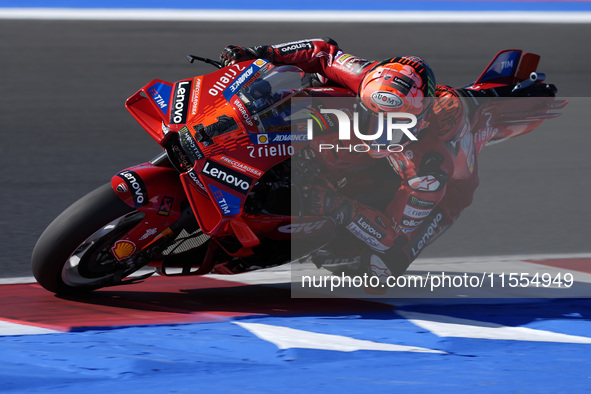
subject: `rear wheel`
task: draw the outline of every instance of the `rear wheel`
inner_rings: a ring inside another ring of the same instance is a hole
[[[139,268],[130,266],[115,259],[111,251],[113,244],[142,220],[144,214],[129,206],[119,199],[112,189],[110,184],[106,184],[83,197],[64,211],[50,224],[37,241],[32,254],[32,270],[36,279],[45,289],[57,293],[77,293],[119,283],[123,278]]]

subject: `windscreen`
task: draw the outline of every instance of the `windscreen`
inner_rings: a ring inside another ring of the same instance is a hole
[[[262,69],[243,85],[237,93],[238,98],[242,101],[254,121],[260,132],[269,133],[289,130],[291,120],[294,109],[290,104],[290,99],[294,96],[302,93],[301,89],[309,86],[308,77],[302,70],[294,66],[282,66],[268,69]]]

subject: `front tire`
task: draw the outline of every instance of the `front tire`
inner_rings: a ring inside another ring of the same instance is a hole
[[[33,250],[31,263],[34,276],[40,285],[54,293],[70,294],[83,292],[118,283],[121,279],[135,270],[126,271],[123,265],[114,258],[110,250],[113,243],[141,221],[144,215],[119,199],[108,183],[83,197],[65,210],[48,226],[38,240]]]

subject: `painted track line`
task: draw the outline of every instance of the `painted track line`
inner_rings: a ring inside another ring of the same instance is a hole
[[[63,8],[0,8],[0,19],[32,20],[109,20],[146,21],[196,21],[219,22],[227,21],[246,22],[307,22],[330,23],[372,23],[376,22],[387,23],[543,23],[547,24],[566,23],[591,23],[591,12],[533,11],[362,11],[278,10],[247,10],[171,9],[85,9]]]
[[[410,267],[409,271],[413,271],[420,266],[431,267],[435,267],[442,266],[446,264],[462,264],[500,262],[508,263],[517,262],[522,262],[545,265],[547,262],[566,261],[575,261],[579,264],[580,260],[591,259],[591,253],[571,253],[569,254],[532,254],[485,256],[448,257],[434,258],[418,258]],[[223,275],[207,274],[208,278],[253,285],[269,285],[289,283],[291,279],[292,269],[287,263],[286,265],[235,275]],[[37,283],[33,277],[15,277],[13,278],[0,278],[0,285]],[[137,274],[144,273],[139,271]]]

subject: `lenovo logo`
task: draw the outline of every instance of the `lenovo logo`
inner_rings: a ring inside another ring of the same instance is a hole
[[[208,160],[202,170],[203,174],[226,185],[227,186],[245,195],[251,187],[252,179],[224,166]]]
[[[170,123],[175,124],[182,124],[186,122],[191,85],[191,81],[179,81],[175,86],[175,91],[173,100],[173,104],[171,110],[170,119]]]

